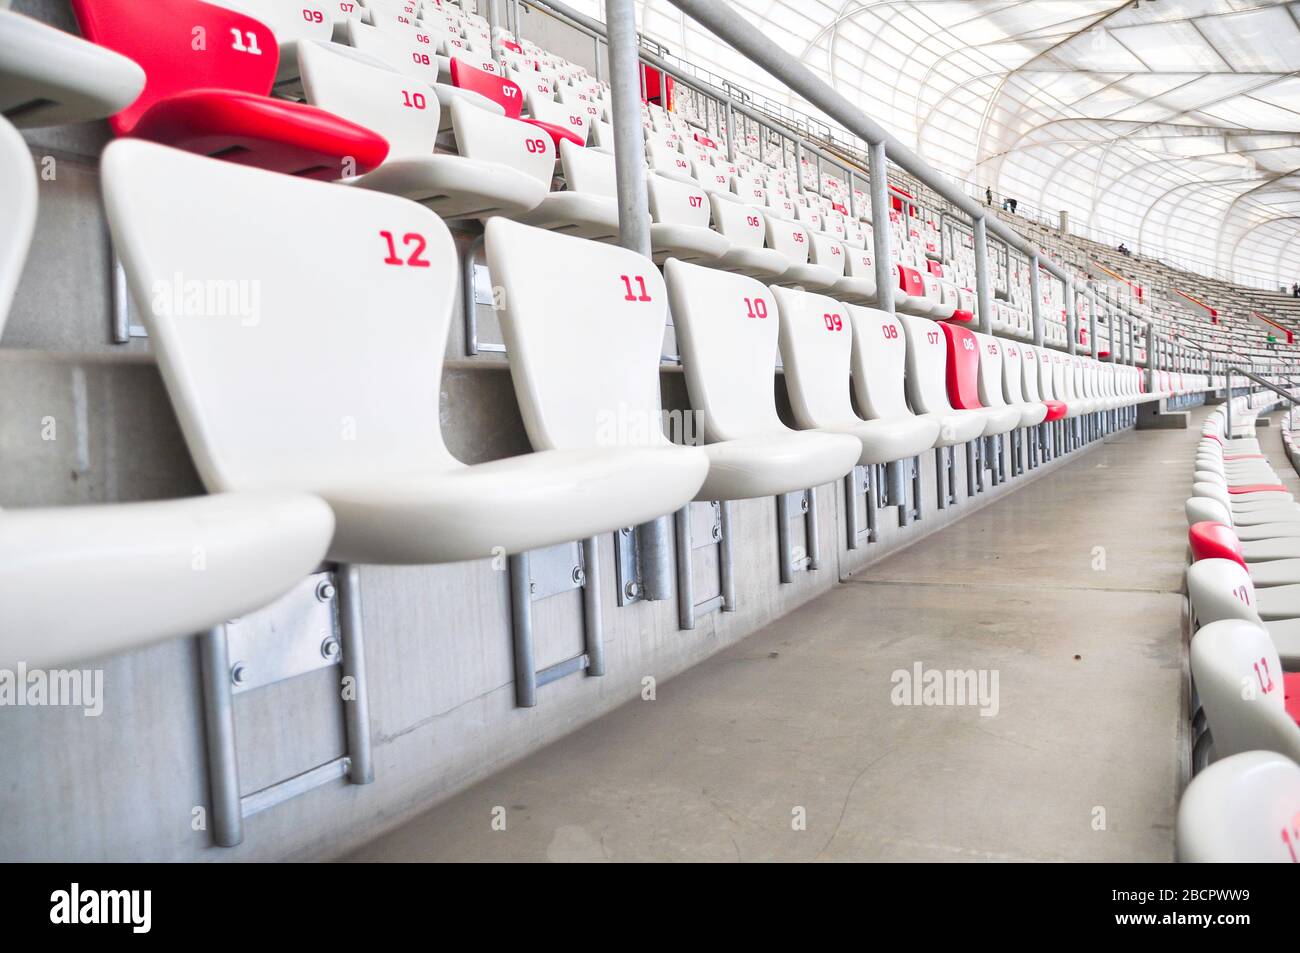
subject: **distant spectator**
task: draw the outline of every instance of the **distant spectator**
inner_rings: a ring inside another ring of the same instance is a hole
[[[1292,292],[1294,298],[1300,298],[1300,282],[1293,284]]]
[[[993,200],[993,194],[990,186],[986,186],[986,205],[991,207]]]
[[[1126,256],[1131,256],[1131,251],[1127,248],[1123,242],[1121,242],[1118,247],[1118,252]]]
[[[1009,206],[1009,210],[1012,214],[1016,214],[1017,204],[1017,200],[1014,198],[1009,198],[1008,201]]]

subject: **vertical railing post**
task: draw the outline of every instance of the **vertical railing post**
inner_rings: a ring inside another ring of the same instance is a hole
[[[1233,369],[1230,365],[1225,367],[1226,381],[1226,415],[1225,448],[1226,450],[1227,442],[1232,440],[1233,436],[1232,411],[1233,397],[1232,381],[1233,375]]]
[[[993,332],[993,297],[988,260],[988,246],[986,216],[981,214],[973,219],[973,239],[976,277],[976,286],[980,331],[991,336]]]
[[[1097,314],[1099,305],[1094,283],[1090,281],[1088,285],[1087,298],[1089,309],[1088,331],[1089,343],[1089,352],[1093,359],[1098,359],[1099,349],[1097,345]]]
[[[1155,337],[1152,323],[1148,322],[1146,326],[1145,344],[1146,352],[1146,371],[1148,392],[1155,392],[1156,377],[1154,371],[1155,358],[1154,353]]]
[[[486,0],[487,16],[490,38],[490,55],[493,60],[499,60],[501,56],[501,47],[499,33],[499,12],[497,8],[497,0]]]
[[[726,127],[726,149],[729,162],[736,163],[736,152],[735,139],[733,130],[734,122],[734,112],[732,100],[729,96],[726,102],[726,111],[725,115]]]
[[[887,161],[886,148],[883,142],[869,144],[868,158],[870,179],[870,197],[875,274],[877,291],[877,308],[892,315],[895,311],[891,265],[891,248],[889,226],[889,201],[887,185]]]
[[[618,199],[620,245],[649,259],[651,255],[650,220],[645,172],[646,164],[640,105],[641,86],[634,4],[632,0],[608,0],[606,7],[608,48],[615,148],[616,183]],[[670,595],[674,571],[670,535],[670,517],[664,516],[638,527],[638,548],[641,564],[643,597],[651,602],[666,599]]]
[[[1065,312],[1067,335],[1067,352],[1071,355],[1077,354],[1077,313],[1073,278],[1067,277],[1063,283],[1064,289]]]
[[[1035,254],[1030,257],[1030,289],[1033,342],[1036,347],[1043,347],[1045,339],[1045,332],[1042,312],[1039,256]]]

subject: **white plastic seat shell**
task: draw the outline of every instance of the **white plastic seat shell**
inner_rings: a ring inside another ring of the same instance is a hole
[[[334,526],[334,516],[322,500],[302,493],[273,491],[147,503],[0,511],[0,668],[12,669],[19,661],[36,668],[58,667],[135,648],[163,638],[191,634],[270,603],[316,567],[324,557]],[[26,254],[37,204],[36,177],[26,144],[8,122],[0,118],[0,177],[7,181],[12,203],[8,219],[0,219],[0,338]]]
[[[1201,626],[1192,636],[1190,653],[1193,678],[1213,739],[1213,751],[1216,759],[1253,750],[1269,750],[1285,755],[1300,762],[1300,729],[1285,708],[1283,663],[1267,629],[1251,621],[1226,619]]]
[[[906,381],[908,400],[915,411],[941,418],[942,426],[939,446],[947,446],[966,442],[987,434],[990,427],[1001,427],[1002,417],[993,418],[983,410],[960,410],[952,407],[947,390],[947,347],[940,325],[928,319],[909,315],[898,315],[897,319],[905,335],[907,367]],[[1018,411],[1013,416],[1018,423]],[[1013,414],[1003,414],[1009,419]]]
[[[38,185],[30,152],[26,142],[13,126],[0,118],[0,178],[5,182],[6,204],[4,218],[0,220],[0,340],[25,263],[35,227],[38,203]]]
[[[114,654],[169,637],[193,634],[269,604],[318,567],[335,529],[333,512],[320,498],[292,491],[232,492],[174,501],[3,511],[0,515],[0,667],[11,669],[20,661],[31,667],[60,667]]]
[[[612,155],[585,148],[565,139],[560,141],[559,158],[568,189],[547,193],[535,209],[517,218],[523,223],[576,237],[606,242],[616,242],[619,235],[619,223],[614,160]]]
[[[1253,863],[1266,862],[1295,863],[1300,855],[1300,826],[1296,821],[1300,799],[1300,765],[1291,759],[1271,752],[1255,751],[1238,754],[1211,765],[1195,777],[1182,794],[1177,821],[1177,855],[1182,863]]]
[[[887,463],[913,457],[933,446],[941,428],[937,420],[906,415],[864,421],[853,410],[850,388],[855,326],[847,307],[831,298],[799,290],[776,287],[772,289],[780,311],[779,336],[787,387],[794,415],[801,428],[852,435],[862,442],[862,453],[858,462],[863,465]]]
[[[710,470],[698,500],[733,500],[775,495],[831,482],[850,472],[863,451],[859,439],[839,434],[792,430],[782,423],[776,411],[773,381],[777,348],[779,315],[770,289],[751,278],[669,259],[665,265],[665,275],[692,408],[701,414]]]
[[[0,112],[17,126],[29,127],[95,120],[115,114],[133,103],[144,88],[146,76],[142,68],[129,58],[27,16],[0,7]]]
[[[593,447],[540,452],[468,467],[450,455],[441,438],[439,411],[441,368],[456,290],[457,259],[447,227],[428,209],[396,197],[312,182],[214,161],[139,141],[119,140],[106,150],[103,162],[108,219],[137,299],[149,300],[157,284],[201,266],[210,273],[245,275],[261,283],[261,315],[252,327],[230,318],[151,311],[145,316],[164,379],[200,475],[212,491],[293,487],[315,492],[331,503],[339,522],[330,556],[343,562],[436,563],[519,552],[616,528],[664,512],[636,497],[635,472],[651,473],[656,448],[630,448],[620,456]],[[267,206],[284,210],[283,226],[246,227]],[[191,215],[182,222],[172,213],[183,189]],[[318,263],[345,260],[349,267],[320,271]]]
[[[429,84],[373,63],[367,55],[337,44],[303,43],[299,50],[302,84],[309,103],[371,129],[389,140],[390,154],[377,169],[347,182],[356,186],[399,195],[425,204],[447,220],[521,214],[534,208],[547,194],[555,159],[553,141],[526,124],[497,115],[460,100],[452,100],[449,109],[460,155],[433,154],[441,125],[442,102]]]

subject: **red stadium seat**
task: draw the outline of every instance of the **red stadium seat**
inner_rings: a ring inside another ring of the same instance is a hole
[[[313,107],[268,97],[277,74],[279,51],[271,29],[259,21],[232,10],[193,0],[172,0],[163,16],[153,5],[127,0],[73,0],[73,9],[85,37],[136,61],[146,71],[145,89],[134,103],[108,120],[116,135],[147,139],[232,162],[310,178],[333,179],[369,171],[384,161],[389,144],[374,132]]]
[[[455,87],[475,92],[502,106],[508,118],[519,119],[536,127],[550,136],[558,153],[560,142],[566,139],[580,146],[585,146],[585,140],[573,131],[552,123],[521,116],[524,100],[520,87],[512,80],[476,68],[453,56],[450,65],[451,82]]]

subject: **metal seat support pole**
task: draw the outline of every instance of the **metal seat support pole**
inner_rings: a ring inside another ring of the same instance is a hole
[[[211,808],[211,827],[213,842],[220,847],[236,847],[243,839],[242,812],[233,707],[233,695],[226,629],[224,625],[219,625],[199,636],[199,643]]]
[[[651,257],[650,216],[645,171],[646,162],[640,100],[642,88],[633,0],[608,0],[606,5],[607,37],[615,148],[615,162],[620,245],[647,258]],[[642,596],[649,601],[668,599],[674,575],[670,545],[671,517],[664,516],[635,528],[642,575]]]

